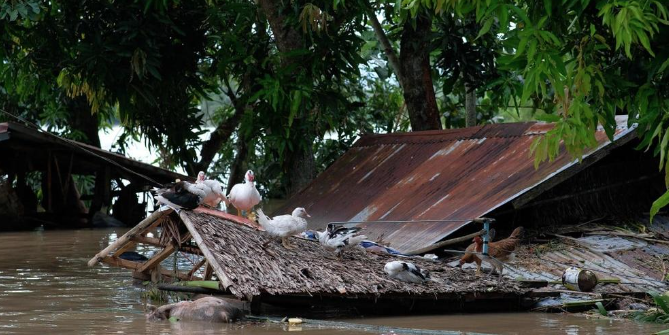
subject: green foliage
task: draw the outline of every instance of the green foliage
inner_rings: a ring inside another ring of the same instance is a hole
[[[0,107],[70,138],[83,139],[85,132],[71,125],[79,102],[84,101],[86,111],[95,113],[99,127],[120,121],[125,131],[116,144],[123,153],[125,141],[143,136],[150,145],[165,155],[161,162],[165,167],[192,166],[196,161],[204,120],[196,104],[213,96],[225,96],[224,107],[214,114],[213,123],[220,124],[240,111],[243,115],[233,137],[248,142],[249,154],[244,164],[257,170],[264,188],[274,192],[272,196],[284,196],[291,154],[307,148],[314,152],[318,170],[324,169],[351,145],[360,133],[405,131],[409,129],[402,92],[393,77],[386,53],[367,23],[367,14],[383,14],[382,23],[395,50],[402,49],[398,42],[404,26],[418,15],[429,15],[433,25],[429,36],[431,63],[438,104],[447,128],[464,126],[465,87],[475,88],[478,120],[539,120],[556,123],[553,129],[531,144],[536,166],[555,157],[562,147],[579,159],[597,144],[594,134],[599,125],[613,139],[616,115],[627,114],[639,131],[642,150],[650,151],[659,158],[660,168],[669,171],[669,50],[668,3],[657,0],[598,0],[564,1],[490,0],[314,1],[299,0],[279,2],[282,26],[294,28],[301,36],[289,52],[281,52],[268,20],[256,2],[245,0],[215,0],[203,2],[160,0],[84,2],[17,0],[0,4],[0,59]],[[225,172],[236,156],[232,140],[220,149],[215,171]],[[669,203],[669,192],[653,204],[652,215]]]

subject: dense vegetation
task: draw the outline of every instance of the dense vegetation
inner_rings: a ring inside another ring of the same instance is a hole
[[[502,120],[513,121],[535,118],[556,122],[555,129],[533,144],[537,165],[555,155],[561,140],[574,156],[593,144],[595,128],[601,124],[611,137],[615,126],[614,115],[625,114],[640,127],[643,138],[642,149],[654,151],[666,172],[669,130],[669,3],[654,0],[403,0],[399,1],[345,0],[218,0],[196,1],[158,0],[74,1],[9,0],[0,5],[0,101],[2,110],[49,127],[62,135],[99,145],[98,130],[120,121],[126,131],[117,144],[122,151],[127,139],[144,136],[150,146],[160,152],[163,167],[183,166],[190,174],[203,168],[239,181],[246,167],[254,168],[272,197],[282,197],[300,188],[345,150],[359,133],[451,128]],[[212,100],[224,101],[213,115],[202,113],[197,104]],[[215,128],[206,141],[198,139],[207,124]],[[669,192],[657,201],[653,211],[669,203]]]

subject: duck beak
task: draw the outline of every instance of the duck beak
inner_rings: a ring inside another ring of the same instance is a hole
[[[312,216],[310,215],[305,211],[306,216],[310,218]]]

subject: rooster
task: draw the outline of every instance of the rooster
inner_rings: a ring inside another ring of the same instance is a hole
[[[485,261],[491,265],[498,272],[500,281],[501,280],[504,266],[503,262],[512,259],[513,252],[520,242],[520,238],[524,231],[523,227],[517,227],[508,238],[494,242],[490,242],[488,245],[488,255],[481,254],[483,251],[483,239],[479,236],[474,237],[473,241],[475,244],[475,251],[478,257],[481,261]],[[481,264],[477,261],[477,267],[476,274],[480,275]]]

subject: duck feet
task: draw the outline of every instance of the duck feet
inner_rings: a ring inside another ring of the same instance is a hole
[[[291,250],[296,248],[290,244],[287,238],[282,238],[282,244],[286,249],[290,249]]]

